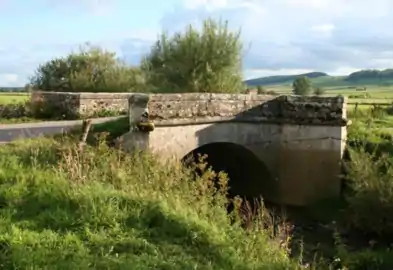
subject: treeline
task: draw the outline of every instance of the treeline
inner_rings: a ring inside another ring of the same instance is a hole
[[[384,70],[362,70],[355,72],[352,73],[345,78],[345,81],[352,82],[362,81],[367,80],[393,80],[393,69],[386,69]]]
[[[0,92],[24,92],[27,90],[23,87],[0,87]]]

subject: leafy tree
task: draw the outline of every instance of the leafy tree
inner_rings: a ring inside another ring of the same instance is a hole
[[[315,88],[314,89],[314,94],[318,96],[323,95],[325,93],[324,89],[320,88],[322,87],[317,87]]]
[[[259,85],[258,84],[257,89],[258,94],[266,94],[267,91],[266,90],[263,86]]]
[[[113,92],[142,91],[144,84],[144,78],[140,69],[128,66],[118,60],[115,53],[106,51],[98,47],[94,47],[87,45],[87,48],[80,47],[79,52],[70,53],[68,56],[53,59],[39,66],[36,71],[34,76],[30,80],[30,84],[32,88],[47,91],[93,92]]]
[[[293,93],[297,95],[308,95],[312,91],[312,87],[310,79],[307,77],[303,76],[295,79],[293,83]]]
[[[142,69],[145,73],[149,83],[155,87],[155,91],[172,92],[240,92],[244,87],[242,81],[241,51],[242,47],[240,40],[240,31],[236,32],[229,31],[227,22],[223,23],[221,21],[217,22],[210,19],[204,22],[201,31],[189,25],[183,33],[179,32],[170,37],[163,33],[158,41],[154,45],[149,53],[142,62]]]

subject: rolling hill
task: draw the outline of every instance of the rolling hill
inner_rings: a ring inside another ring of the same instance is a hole
[[[330,76],[326,73],[322,72],[309,72],[311,73],[307,73],[295,75],[283,75],[264,77],[254,79],[246,80],[245,83],[250,86],[266,85],[270,85],[283,84],[292,83],[296,78],[305,76],[311,78],[309,79],[314,79],[316,78]]]
[[[361,70],[350,74],[346,76],[331,76],[326,73],[322,72],[313,72],[295,75],[288,75],[274,76],[264,77],[247,80],[244,82],[249,86],[256,86],[260,85],[262,86],[285,85],[291,85],[296,78],[300,77],[305,76],[310,78],[314,86],[327,87],[352,86],[360,86],[375,85],[388,86],[393,85],[393,69],[387,69],[383,70]]]

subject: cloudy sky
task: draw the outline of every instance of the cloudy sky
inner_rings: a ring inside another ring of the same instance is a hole
[[[393,68],[393,0],[225,0],[59,0],[0,0],[0,86],[19,86],[24,84],[39,64],[56,56],[61,56],[77,49],[80,44],[89,42],[114,51],[131,63],[137,64],[141,56],[148,51],[151,43],[160,31],[165,30],[171,32],[183,29],[188,24],[197,24],[207,17],[227,19],[234,30],[241,27],[244,44],[244,72],[245,78],[312,71],[323,71],[333,74],[345,74],[362,68]]]

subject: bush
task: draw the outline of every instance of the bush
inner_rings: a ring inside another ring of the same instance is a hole
[[[35,74],[30,80],[30,84],[32,88],[44,91],[85,92],[123,92],[136,91],[140,92],[146,90],[144,82],[144,77],[140,69],[128,66],[118,60],[115,53],[109,52],[96,47],[87,46],[87,48],[80,47],[79,52],[69,54],[68,56],[54,59],[49,61],[38,67]]]
[[[296,95],[307,95],[311,93],[312,87],[311,82],[309,78],[305,76],[301,77],[299,77],[295,79],[292,86],[293,86],[293,93]]]
[[[348,96],[348,98],[357,99],[367,99],[371,97],[372,96],[368,93],[363,93],[365,94],[359,94],[353,95],[353,94]]]
[[[95,148],[87,146],[82,153],[67,140],[54,141],[47,139],[20,142],[0,148],[0,268],[5,269],[93,269],[126,269],[130,267],[137,269],[295,269],[295,264],[291,263],[286,253],[264,228],[255,225],[245,232],[238,223],[231,224],[227,216],[225,195],[209,184],[216,174],[208,169],[193,182],[194,174],[174,164],[161,165],[148,155],[127,155],[100,144]],[[222,190],[225,191],[225,175],[220,175]]]
[[[163,34],[143,61],[142,66],[143,71],[147,74],[149,85],[155,86],[155,91],[160,92],[240,92],[244,87],[242,82],[241,51],[240,32],[229,32],[227,23],[216,22],[212,20],[206,20],[203,24],[202,31],[198,31],[190,25],[184,33],[177,33],[171,37]]]
[[[350,161],[345,164],[347,175],[347,183],[350,191],[346,196],[346,200],[348,204],[346,211],[344,223],[348,229],[359,231],[371,237],[382,237],[384,238],[393,237],[393,157],[393,135],[389,132],[376,128],[365,126],[360,122],[356,122],[349,129],[348,135],[350,139],[348,145],[349,145]]]
[[[321,87],[316,87],[314,90],[314,94],[318,96],[323,95],[325,93],[324,89],[320,88]]]
[[[258,94],[266,94],[267,91],[266,90],[263,86],[259,85],[258,84],[257,89]]]
[[[388,235],[393,236],[393,161],[391,157],[385,154],[378,157],[363,150],[350,151],[351,162],[347,164],[348,180],[351,193],[346,197],[349,205],[347,210],[346,221],[348,226],[369,235],[380,236],[385,235],[386,238]]]
[[[28,106],[25,106],[28,104],[12,103],[10,104],[0,104],[0,118],[8,119],[15,118],[29,117],[31,116],[31,112],[29,110]]]

